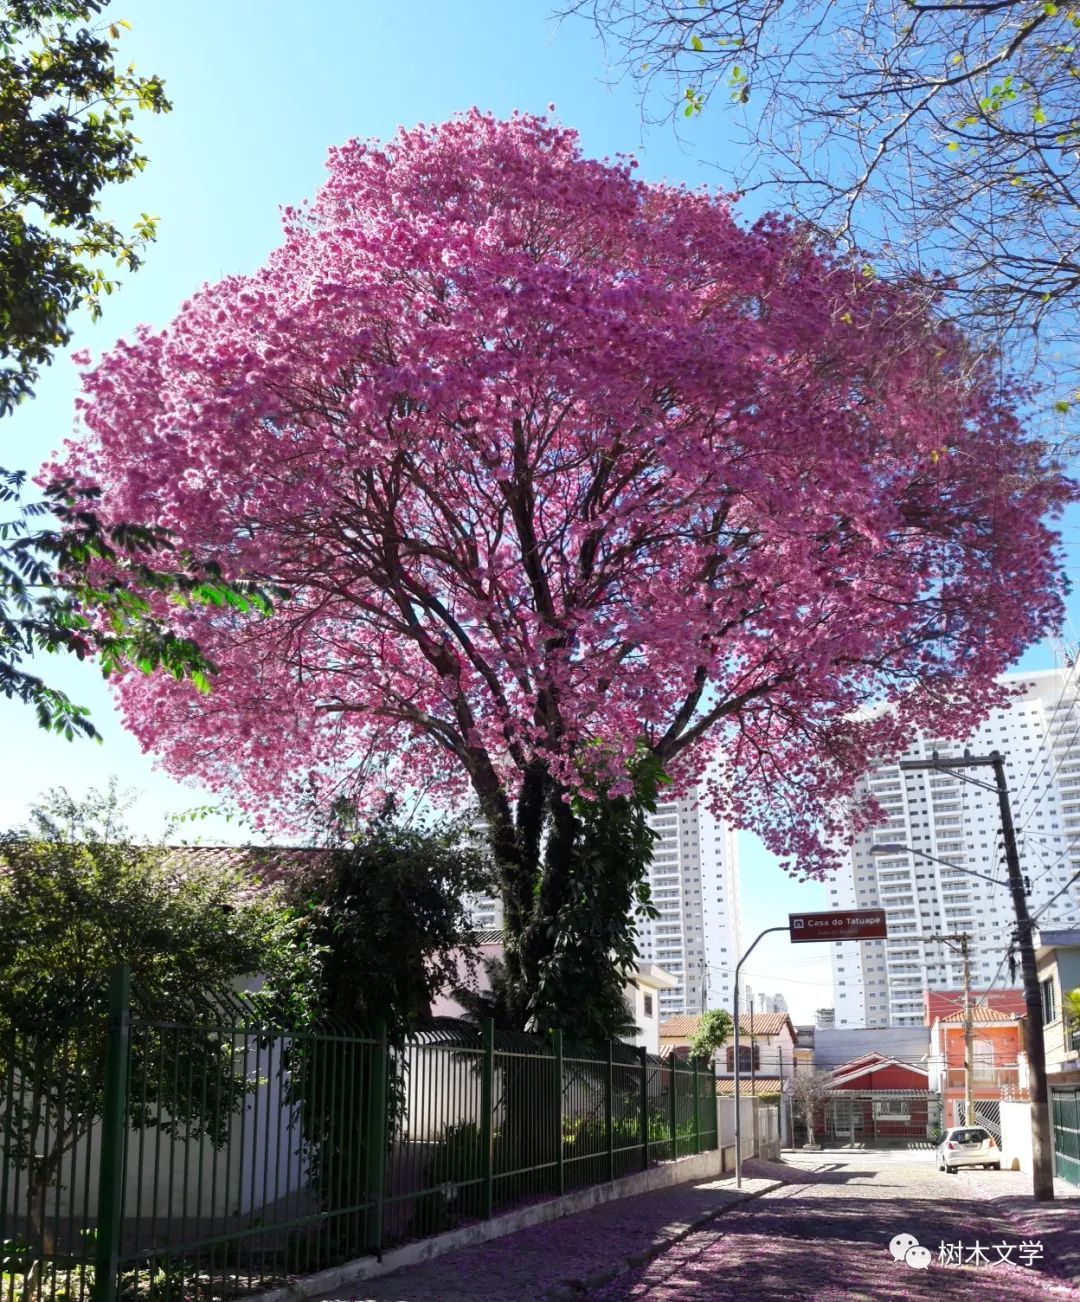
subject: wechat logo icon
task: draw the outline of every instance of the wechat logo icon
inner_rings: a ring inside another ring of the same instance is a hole
[[[928,1249],[920,1245],[916,1237],[909,1233],[905,1232],[894,1236],[889,1245],[889,1250],[894,1259],[898,1262],[903,1262],[911,1268],[927,1270],[932,1259],[932,1255]]]

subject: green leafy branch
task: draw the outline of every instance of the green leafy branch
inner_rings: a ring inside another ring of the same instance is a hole
[[[39,502],[21,503],[25,474],[0,470],[0,502],[15,507],[11,517],[0,521],[0,693],[33,706],[41,727],[68,737],[99,737],[84,708],[22,666],[35,652],[71,653],[81,660],[94,656],[106,677],[132,665],[147,674],[161,670],[207,694],[216,668],[193,640],[174,631],[155,612],[155,595],[176,607],[210,606],[242,615],[269,615],[275,600],[289,596],[283,588],[226,578],[217,564],[176,548],[167,530],[125,523],[106,525],[92,508],[99,491],[63,480],[50,485]],[[38,521],[49,516],[56,525],[38,528]]]

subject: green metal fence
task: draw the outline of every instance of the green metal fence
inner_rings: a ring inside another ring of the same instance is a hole
[[[1050,1095],[1054,1144],[1054,1158],[1055,1174],[1066,1181],[1080,1185],[1080,1089],[1052,1089]]]
[[[0,1302],[96,1302],[241,1297],[298,1276],[494,1215],[498,1211],[622,1176],[661,1161],[717,1147],[715,1083],[712,1068],[657,1058],[616,1041],[597,1051],[551,1039],[443,1020],[396,1048],[383,1037],[336,1026],[307,1030],[265,1025],[244,999],[209,1010],[197,1024],[179,1024],[132,1008],[126,973],[119,969],[112,983],[108,1011],[67,1030],[10,1036],[0,1050]]]

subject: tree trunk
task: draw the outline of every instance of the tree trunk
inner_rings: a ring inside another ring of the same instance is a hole
[[[31,1302],[44,1294],[43,1265],[54,1258],[56,1249],[55,1236],[52,1226],[47,1224],[46,1215],[48,1193],[54,1178],[58,1178],[60,1164],[65,1145],[61,1145],[39,1160],[33,1160],[29,1169],[26,1202],[29,1244],[33,1253],[33,1263],[24,1280],[22,1292],[23,1302]]]
[[[474,784],[486,822],[504,914],[505,940],[503,958],[507,976],[507,1015],[510,1029],[524,1030],[529,1020],[528,999],[531,963],[524,953],[522,941],[535,916],[541,848],[544,827],[546,802],[550,781],[545,764],[535,762],[524,772],[517,797],[514,817],[505,790],[474,777]]]

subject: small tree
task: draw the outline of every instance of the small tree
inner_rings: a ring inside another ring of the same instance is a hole
[[[11,1118],[7,1157],[27,1173],[26,1212],[34,1243],[51,1252],[45,1224],[46,1194],[60,1180],[63,1160],[102,1116],[107,1035],[106,1002],[109,973],[119,963],[132,968],[132,1009],[147,1018],[141,1034],[132,1040],[132,1073],[152,1072],[164,1048],[152,1022],[192,1023],[187,1049],[194,1067],[176,1080],[166,1117],[152,1100],[128,1098],[128,1123],[134,1128],[191,1124],[191,1132],[223,1143],[231,1114],[242,1106],[249,1086],[233,1069],[229,1040],[196,1030],[208,1002],[226,994],[240,975],[274,970],[289,945],[291,916],[271,899],[251,896],[250,883],[231,871],[190,867],[179,873],[162,847],[134,845],[126,834],[115,789],[77,801],[63,791],[52,792],[31,810],[30,827],[0,835],[0,1084]]]
[[[828,1101],[832,1088],[832,1077],[830,1073],[822,1071],[812,1071],[793,1075],[788,1087],[795,1111],[806,1122],[809,1147],[815,1143],[816,1120]]]
[[[336,1018],[369,1029],[385,1025],[390,1042],[400,1042],[409,1029],[430,1016],[433,998],[459,981],[461,961],[474,951],[468,897],[491,888],[489,869],[472,830],[464,821],[449,821],[431,826],[400,819],[394,801],[388,801],[379,816],[368,822],[359,822],[350,808],[338,807],[321,869],[289,888],[289,899],[305,919],[303,947],[311,977],[311,1015]]]
[[[1080,1033],[1080,987],[1065,994],[1063,1002],[1065,1016],[1068,1023],[1074,1033]]]
[[[710,1060],[717,1049],[726,1045],[733,1034],[734,1024],[731,1015],[724,1009],[711,1009],[702,1014],[699,1020],[698,1028],[689,1046],[691,1056]]]
[[[486,861],[468,824],[461,821],[429,826],[399,820],[393,801],[388,801],[380,815],[368,823],[359,822],[350,806],[338,806],[329,835],[330,845],[319,870],[290,888],[290,897],[304,922],[294,973],[266,994],[270,1002],[285,1003],[290,1025],[299,1013],[317,1027],[334,1023],[373,1034],[384,1030],[391,1048],[401,1048],[408,1031],[431,1016],[432,1001],[441,990],[452,989],[475,954],[467,896],[490,887]],[[311,1178],[332,1197],[345,1173],[362,1188],[367,1154],[365,1127],[357,1124],[358,1102],[368,1099],[372,1062],[369,1044],[357,1039],[344,1039],[334,1050],[338,1070],[327,1072],[325,1047],[310,1037],[295,1037],[287,1053],[290,1098],[299,1109]],[[405,1099],[402,1059],[395,1055],[389,1106],[398,1115]]]

